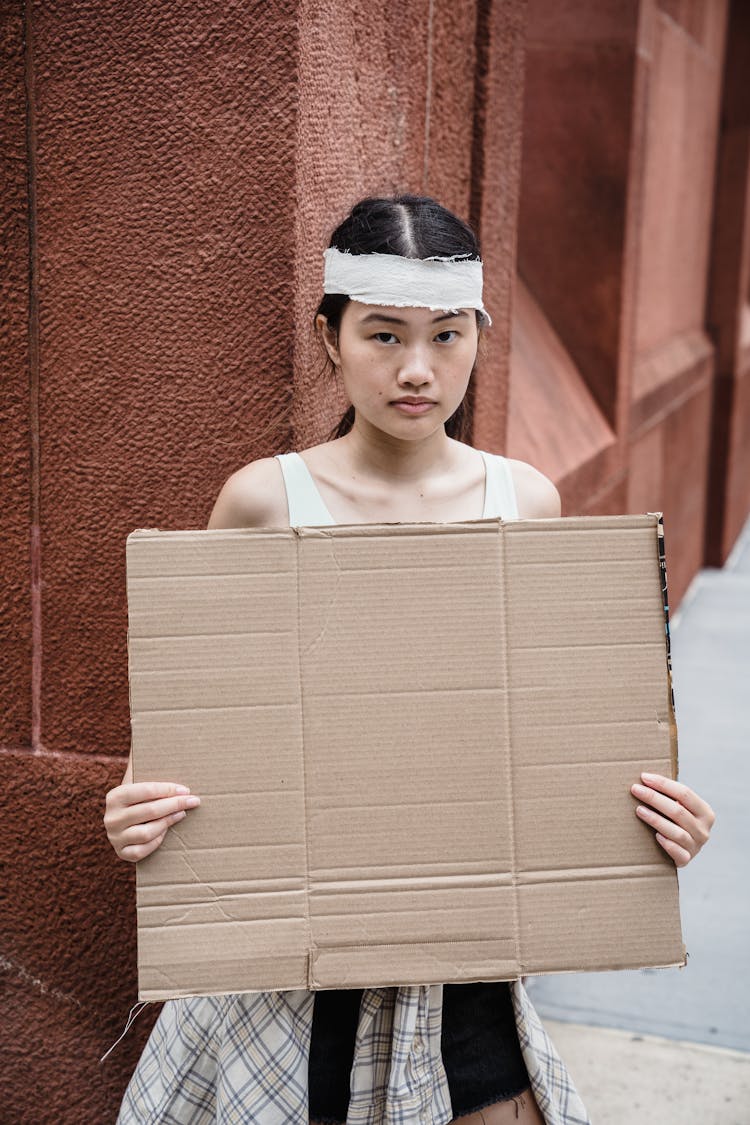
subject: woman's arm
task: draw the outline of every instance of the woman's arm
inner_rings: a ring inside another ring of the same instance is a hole
[[[523,519],[535,519],[558,518],[561,514],[561,500],[558,490],[552,481],[542,473],[526,462],[511,459],[510,464],[516,495],[519,517]]]
[[[208,529],[251,527],[274,527],[288,525],[286,494],[279,464],[277,458],[269,457],[252,462],[238,470],[227,479],[219,493],[208,521]]]

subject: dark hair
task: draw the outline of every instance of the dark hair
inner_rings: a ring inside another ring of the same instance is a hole
[[[459,255],[475,260],[481,259],[478,241],[472,229],[463,221],[432,198],[407,194],[387,198],[373,197],[360,200],[331,236],[329,246],[352,254],[387,253],[413,258]],[[470,382],[466,396],[445,424],[446,434],[458,440],[470,442],[473,383]],[[314,316],[324,315],[332,331],[338,332],[342,313],[351,298],[342,294],[324,294]],[[355,411],[351,404],[328,436],[328,440],[344,436],[353,426]]]

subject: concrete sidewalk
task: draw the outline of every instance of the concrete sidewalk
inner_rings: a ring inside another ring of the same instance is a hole
[[[747,874],[750,837],[750,521],[724,569],[704,569],[693,582],[672,624],[674,683],[679,740],[680,777],[712,804],[718,817],[709,847],[680,874],[681,913],[689,959],[687,968],[531,978],[528,990],[576,1077],[596,1125],[634,1125],[640,1121],[662,1125],[750,1125],[750,1033],[750,881]]]
[[[750,1054],[628,1032],[546,1020],[545,1025],[571,1072],[594,1125],[747,1125],[750,1120]]]

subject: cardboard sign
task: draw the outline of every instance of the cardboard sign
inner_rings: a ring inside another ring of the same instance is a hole
[[[629,787],[643,769],[675,776],[676,757],[659,515],[532,520],[201,531],[136,530],[127,540],[130,687],[134,780],[170,780],[187,784],[203,804],[170,830],[163,845],[136,868],[140,999],[264,990],[364,987],[505,979],[524,974],[684,964],[675,867],[637,816]]]

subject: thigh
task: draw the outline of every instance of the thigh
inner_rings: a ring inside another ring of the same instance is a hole
[[[530,1088],[510,1100],[496,1103],[473,1113],[454,1118],[449,1125],[512,1125],[545,1125],[544,1119],[538,1108],[532,1092]],[[325,1123],[311,1120],[309,1125],[325,1125]]]
[[[532,1090],[528,1088],[509,1100],[498,1102],[471,1113],[454,1118],[450,1125],[545,1125],[544,1119],[537,1105]]]

